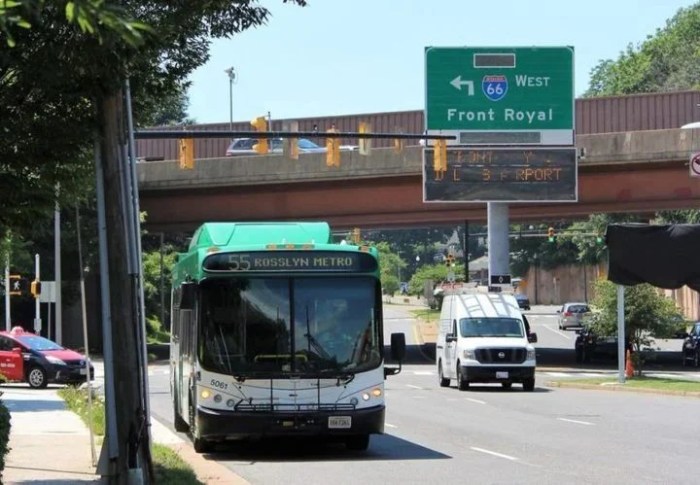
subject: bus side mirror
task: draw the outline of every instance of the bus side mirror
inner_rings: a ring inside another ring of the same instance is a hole
[[[398,361],[398,367],[384,367],[384,376],[393,375],[400,373],[402,366],[402,362],[405,358],[406,346],[404,333],[391,333],[391,344],[390,351],[392,360]]]
[[[181,310],[193,310],[195,305],[197,286],[197,284],[193,282],[186,282],[181,284],[180,300],[180,304],[179,306]]]
[[[400,363],[404,360],[406,351],[405,333],[391,333],[391,354],[392,360],[398,361]]]

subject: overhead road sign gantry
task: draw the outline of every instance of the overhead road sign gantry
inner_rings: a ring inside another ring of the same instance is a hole
[[[549,145],[574,146],[574,47],[425,47],[426,96],[425,115],[427,134],[456,134],[456,140],[447,144],[468,145]]]

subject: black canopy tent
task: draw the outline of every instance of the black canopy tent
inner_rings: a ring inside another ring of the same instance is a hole
[[[645,224],[615,224],[607,226],[606,239],[609,255],[608,280],[621,285],[635,285],[641,283],[648,283],[659,288],[676,289],[686,285],[695,290],[700,292],[700,224],[649,225]]]

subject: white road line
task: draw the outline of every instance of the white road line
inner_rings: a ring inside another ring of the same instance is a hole
[[[584,421],[568,419],[566,418],[557,418],[557,420],[573,423],[577,424],[588,425],[594,425],[594,423]]]
[[[582,373],[581,375],[588,377],[599,378],[609,377],[609,376],[613,374],[608,375],[603,373]]]
[[[559,335],[564,337],[568,340],[572,339],[571,338],[570,336],[560,331],[550,327],[549,325],[541,325],[545,328]]]
[[[476,399],[470,398],[465,398],[465,400],[476,403],[481,404],[487,404],[485,403],[487,402]]]
[[[395,425],[390,424],[385,422],[385,426],[391,428],[397,428],[397,426]]]
[[[406,384],[406,386],[412,388],[421,390],[423,389],[422,387],[409,384]]]
[[[414,371],[413,374],[416,375],[433,375],[435,374],[431,371]]]
[[[567,373],[561,372],[547,372],[546,374],[550,376],[557,377],[569,377],[572,375]]]
[[[519,460],[515,457],[499,453],[481,448],[475,447],[470,447],[472,450],[483,453],[502,458],[507,459],[512,461],[516,461]]]

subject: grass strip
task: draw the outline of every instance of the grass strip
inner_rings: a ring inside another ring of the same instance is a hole
[[[609,386],[618,385],[622,387],[660,391],[700,392],[700,381],[694,381],[670,378],[641,376],[627,379],[624,384],[619,384],[617,379],[607,378],[598,378],[572,379],[553,381],[566,385],[568,382],[574,385],[579,384],[590,385]]]

